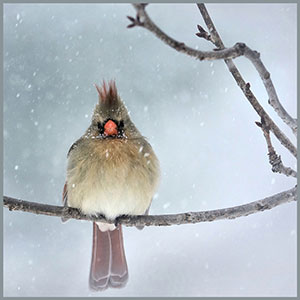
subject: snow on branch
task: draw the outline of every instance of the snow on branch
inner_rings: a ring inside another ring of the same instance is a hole
[[[99,221],[109,223],[122,224],[126,226],[165,226],[185,224],[215,221],[225,219],[233,219],[239,217],[245,216],[269,209],[271,209],[281,204],[297,200],[297,186],[291,189],[260,200],[241,205],[228,208],[206,211],[181,213],[177,214],[159,215],[119,216],[114,222],[107,220],[102,216],[90,216],[81,214],[79,210],[74,208],[50,205],[26,201],[4,196],[3,201],[5,207],[12,211],[20,211],[51,216],[63,217],[65,219],[72,219],[92,221]]]

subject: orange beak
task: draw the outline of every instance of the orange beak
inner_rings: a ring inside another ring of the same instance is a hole
[[[118,131],[116,123],[111,120],[109,120],[109,122],[108,120],[104,126],[104,133],[106,136],[117,135],[118,133]]]

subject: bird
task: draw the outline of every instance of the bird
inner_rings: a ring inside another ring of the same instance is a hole
[[[130,118],[129,113],[117,90],[115,81],[111,80],[107,82],[103,81],[101,86],[95,85],[99,98],[93,113],[90,125],[85,132],[70,148],[67,155],[68,160],[66,180],[63,190],[63,202],[65,207],[71,207],[79,209],[83,214],[94,216],[102,215],[113,223],[93,222],[93,241],[89,280],[89,286],[92,291],[102,291],[109,287],[116,288],[125,287],[128,280],[128,268],[124,248],[122,226],[115,222],[116,218],[123,215],[139,215],[148,214],[151,203],[159,183],[160,173],[160,166],[159,161],[150,144],[138,130]],[[142,229],[143,225],[137,228]]]

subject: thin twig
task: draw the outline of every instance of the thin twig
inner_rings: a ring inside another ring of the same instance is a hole
[[[13,211],[17,210],[27,212],[51,216],[55,216],[79,220],[98,221],[112,223],[123,224],[127,226],[165,226],[185,224],[193,223],[208,222],[225,219],[233,219],[239,217],[245,216],[262,211],[273,208],[281,204],[297,200],[297,196],[296,187],[291,189],[260,200],[248,203],[243,205],[222,209],[198,212],[189,212],[177,214],[163,215],[120,216],[116,221],[108,221],[102,216],[89,216],[81,214],[78,209],[59,206],[55,206],[31,202],[26,201],[4,196],[3,198],[4,206]]]
[[[258,101],[255,96],[250,89],[250,84],[245,82],[236,66],[234,64],[232,60],[225,60],[226,63],[230,71],[237,83],[252,106],[261,118],[263,118],[270,128],[270,129],[274,134],[283,146],[284,146],[292,153],[294,157],[297,157],[297,148],[293,144],[279,128],[269,116],[265,111]]]
[[[280,102],[278,97],[270,75],[260,58],[260,54],[258,52],[251,50],[247,45],[244,52],[244,56],[250,60],[253,64],[258,72],[262,80],[269,97],[269,101],[268,102],[273,108],[281,119],[290,127],[295,135],[297,135],[297,119],[292,118],[284,108]]]
[[[244,48],[242,44],[240,43],[235,44],[233,47],[229,48],[219,51],[201,51],[188,47],[184,43],[177,41],[169,36],[165,33],[154,23],[152,21],[148,15],[145,10],[145,6],[141,4],[132,4],[137,11],[137,16],[134,18],[129,16],[127,17],[132,23],[126,27],[131,28],[137,26],[145,28],[153,33],[164,42],[171,47],[178,51],[201,60],[212,60],[230,58],[234,58],[243,55]]]
[[[243,53],[243,55],[250,60],[256,69],[260,76],[262,80],[269,97],[269,103],[274,109],[277,113],[280,118],[290,127],[295,135],[297,135],[297,120],[292,118],[284,108],[281,104],[279,100],[269,72],[267,70],[260,58],[260,54],[257,51],[250,49],[246,44]],[[202,37],[206,39],[210,41],[220,49],[224,49],[225,47],[222,40],[219,35],[206,9],[205,5],[202,3],[197,5],[208,28],[211,34],[211,38],[207,39],[206,37],[208,34],[200,25],[196,25],[201,34],[196,33],[197,36]]]
[[[202,26],[198,25],[197,26],[197,27],[199,31],[200,32],[196,33],[196,35],[201,38],[203,38],[209,41],[213,41],[212,40],[211,34],[210,36],[206,31],[206,30],[203,29]]]
[[[281,143],[283,145],[297,158],[297,149],[292,143],[273,121],[265,111],[258,101],[255,96],[250,89],[250,84],[245,82],[241,75],[239,71],[232,60],[233,59],[225,59],[225,62],[229,70],[233,76],[237,83],[252,106],[261,118],[265,120],[271,130]],[[212,37],[212,41],[218,48],[223,49],[224,45],[222,40],[219,35],[208,13],[204,4],[201,3],[197,5],[204,20],[209,30]],[[249,53],[255,53],[245,45],[245,51],[251,56]],[[256,61],[259,57],[258,53],[256,58]],[[270,81],[270,75],[269,78],[265,78]],[[276,95],[275,88],[274,90]]]
[[[287,176],[297,177],[297,172],[291,168],[289,167],[284,166],[281,159],[281,156],[277,154],[271,142],[270,132],[269,128],[263,119],[262,118],[261,122],[256,122],[257,125],[262,129],[264,136],[266,140],[268,150],[269,162],[271,164],[273,173],[274,172],[281,173]]]
[[[224,45],[213,24],[204,5],[202,4],[197,4],[202,14],[211,35],[205,35],[203,31],[198,27],[200,33],[205,36],[206,39],[214,43],[218,47],[217,51],[208,52],[196,50],[188,47],[183,43],[175,40],[163,32],[151,19],[147,13],[143,4],[133,4],[133,5],[137,12],[137,18],[128,17],[132,23],[129,27],[139,26],[145,28],[155,34],[160,39],[168,45],[178,51],[203,60],[224,59],[229,69],[239,86],[246,96],[248,100],[261,118],[264,118],[269,125],[271,130],[282,144],[297,158],[297,149],[281,130],[278,127],[267,114],[254,95],[246,84],[238,70],[231,59],[243,55],[246,50],[249,52],[251,49],[247,47],[244,43],[237,43],[234,47],[225,49]],[[274,97],[269,95],[270,99],[274,99]],[[274,88],[275,96],[276,94],[275,90]],[[250,59],[251,54],[248,58]]]

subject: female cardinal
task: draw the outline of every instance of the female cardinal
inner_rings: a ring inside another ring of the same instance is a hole
[[[114,220],[121,215],[134,215],[147,214],[158,183],[159,173],[159,162],[150,145],[140,133],[130,119],[127,109],[119,97],[114,80],[107,85],[104,81],[102,87],[96,86],[99,96],[99,101],[95,107],[91,123],[84,135],[73,144],[68,153],[67,178],[64,188],[63,197],[64,205],[80,209],[82,213],[92,215],[103,214],[108,220]],[[93,243],[89,285],[92,290],[102,290],[108,287],[124,287],[128,279],[128,271],[124,249],[121,225],[93,222]]]

